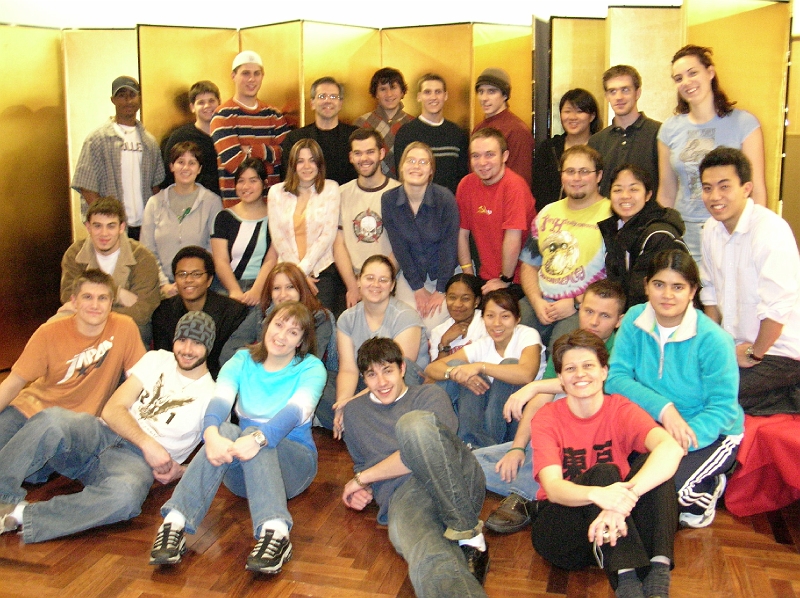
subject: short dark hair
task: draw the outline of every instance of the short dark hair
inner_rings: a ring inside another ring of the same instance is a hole
[[[652,178],[649,172],[637,165],[626,163],[618,166],[612,171],[610,179],[610,186],[612,186],[620,174],[625,171],[629,171],[633,176],[637,180],[645,186],[645,191],[649,192],[653,190],[653,185]]]
[[[470,139],[470,146],[474,140],[483,138],[490,139],[496,139],[500,147],[501,154],[508,150],[507,140],[501,131],[493,127],[484,127],[472,133]]]
[[[282,321],[294,319],[303,331],[303,338],[301,344],[296,348],[295,358],[298,362],[303,360],[307,354],[316,352],[316,341],[315,322],[314,318],[307,308],[302,303],[295,301],[288,301],[279,305],[266,316],[260,338],[258,342],[248,347],[252,360],[258,363],[263,363],[268,358],[268,351],[264,342],[264,337],[271,322],[279,317]]]
[[[186,153],[191,153],[197,161],[202,165],[202,150],[195,142],[189,141],[183,141],[185,142],[180,142],[172,146],[169,155],[169,165],[173,164],[182,156]]]
[[[220,101],[220,92],[218,86],[211,81],[207,80],[201,80],[192,85],[188,93],[189,103],[194,104],[198,96],[205,93],[213,93],[218,101]]]
[[[352,145],[354,141],[363,141],[372,138],[374,139],[379,150],[385,147],[384,139],[380,133],[374,129],[370,128],[362,127],[352,132],[348,141],[350,150],[352,150]]]
[[[335,78],[328,76],[323,77],[319,78],[312,83],[310,89],[310,95],[312,100],[316,95],[316,90],[319,85],[328,84],[336,85],[338,87],[340,98],[343,99],[344,97],[344,89],[343,84],[339,83]]]
[[[623,286],[618,282],[606,278],[595,281],[588,286],[585,291],[585,295],[591,293],[603,299],[612,299],[617,301],[619,314],[624,313],[627,299]]]
[[[175,254],[171,265],[173,276],[174,277],[177,271],[177,266],[180,261],[185,258],[198,258],[203,260],[205,269],[209,277],[213,278],[215,271],[213,259],[211,253],[202,247],[191,245],[182,248]]]
[[[582,329],[577,329],[570,333],[564,335],[555,341],[553,346],[552,357],[556,373],[561,373],[563,365],[563,359],[566,352],[575,349],[585,349],[594,352],[598,359],[602,367],[607,367],[609,358],[609,353],[603,340],[593,333]]]
[[[357,353],[357,365],[359,373],[363,375],[367,371],[375,364],[395,364],[400,368],[404,362],[404,358],[402,350],[396,342],[392,338],[378,337],[374,337],[367,340],[362,344]]]
[[[604,91],[607,89],[606,84],[610,79],[625,76],[629,76],[632,80],[635,89],[640,89],[642,84],[641,76],[637,70],[633,67],[628,65],[620,64],[611,67],[604,72],[602,79]]]
[[[747,183],[752,181],[752,170],[750,161],[744,153],[740,150],[723,146],[719,146],[708,153],[702,160],[699,166],[699,172],[701,179],[704,172],[707,168],[723,166],[733,166],[735,169],[741,184]]]
[[[648,266],[646,273],[646,282],[653,278],[657,273],[663,270],[673,270],[682,276],[693,289],[700,291],[701,284],[698,266],[690,254],[683,250],[677,249],[672,249],[660,252],[654,257]],[[699,308],[698,300],[699,292],[695,294],[695,306]]]
[[[580,154],[586,156],[593,162],[594,166],[597,171],[602,171],[604,167],[602,156],[597,150],[587,145],[575,145],[568,148],[562,153],[559,164],[559,170],[563,170],[566,160],[571,156]]]
[[[108,287],[111,294],[112,302],[116,298],[117,290],[117,286],[112,276],[99,269],[90,269],[86,270],[74,281],[71,294],[74,296],[78,295],[82,286],[87,283],[100,284]]]
[[[263,160],[251,156],[244,159],[235,172],[234,179],[236,184],[246,170],[253,169],[262,181],[265,182],[267,178],[267,172]]]
[[[397,83],[404,94],[407,92],[407,85],[401,72],[395,68],[389,67],[384,67],[375,72],[371,79],[369,90],[371,96],[376,97],[377,93],[377,89],[380,85]]]
[[[476,276],[471,274],[462,272],[454,275],[446,282],[445,294],[453,284],[460,282],[467,286],[477,298],[482,298],[482,291],[483,281]]]
[[[497,289],[486,294],[483,299],[484,310],[488,305],[490,301],[492,301],[501,308],[512,313],[517,320],[521,318],[519,303],[506,289]]]
[[[434,73],[426,73],[419,79],[417,84],[418,92],[421,92],[423,84],[428,81],[438,81],[442,83],[444,92],[448,91],[445,79],[441,75]]]
[[[593,95],[587,90],[580,88],[574,88],[566,92],[561,98],[559,105],[559,113],[563,108],[567,101],[581,111],[593,115],[595,118],[590,122],[589,129],[590,135],[599,131],[601,127],[601,120],[598,105]]]
[[[119,218],[120,224],[126,224],[126,213],[123,204],[115,198],[110,196],[106,196],[98,199],[90,205],[86,213],[85,222],[89,223],[94,215],[98,214],[111,217],[115,216]]]

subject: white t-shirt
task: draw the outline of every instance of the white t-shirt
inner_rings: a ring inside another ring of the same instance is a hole
[[[139,397],[130,408],[130,413],[145,432],[157,440],[169,453],[174,460],[180,463],[186,459],[201,439],[203,419],[209,403],[215,394],[216,385],[209,372],[195,381],[182,375],[172,352],[163,350],[149,351],[127,372],[143,383],[143,389]]]
[[[95,252],[95,254],[99,268],[105,273],[113,276],[120,253],[121,249],[117,249],[115,252],[105,255]]]
[[[523,350],[527,347],[538,344],[541,348],[540,365],[535,379],[540,379],[546,367],[545,350],[538,332],[532,328],[518,324],[515,328],[511,339],[505,350],[505,354],[501,356],[496,350],[494,340],[488,335],[481,338],[464,347],[464,351],[470,363],[481,362],[492,364],[498,364],[504,359],[514,358],[519,360]],[[490,381],[494,379],[489,376]]]
[[[113,127],[123,142],[121,153],[121,172],[124,198],[116,198],[124,204],[128,226],[141,226],[144,207],[144,196],[142,192],[141,169],[143,154],[143,146],[138,130],[135,126],[129,126],[115,123]]]
[[[473,319],[467,330],[466,336],[460,336],[453,340],[450,345],[453,352],[458,349],[479,339],[487,335],[484,322],[482,318],[482,313],[480,309],[476,309],[474,313]],[[446,321],[432,329],[430,335],[430,351],[431,361],[435,361],[438,356],[438,347],[444,334],[455,322],[451,316]],[[446,309],[445,305],[442,309]]]

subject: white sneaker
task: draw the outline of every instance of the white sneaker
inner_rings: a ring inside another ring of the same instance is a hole
[[[713,522],[716,512],[716,507],[718,500],[723,493],[726,487],[727,479],[723,473],[716,476],[717,484],[713,493],[711,503],[702,515],[685,512],[679,515],[679,522],[682,527],[699,528],[703,528],[708,526]]]

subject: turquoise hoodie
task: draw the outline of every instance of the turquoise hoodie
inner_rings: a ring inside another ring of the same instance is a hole
[[[631,308],[625,316],[618,332],[610,362],[609,375],[604,387],[607,393],[618,393],[639,404],[658,422],[665,407],[672,403],[696,435],[701,449],[713,443],[721,435],[734,435],[743,433],[744,413],[738,402],[739,373],[733,338],[701,311],[689,307],[680,324],[661,349],[654,310],[648,302]]]

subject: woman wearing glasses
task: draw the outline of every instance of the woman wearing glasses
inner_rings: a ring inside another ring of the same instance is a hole
[[[453,194],[446,188],[432,182],[435,171],[435,160],[430,148],[422,142],[413,142],[405,148],[399,163],[401,185],[384,193],[382,197],[382,216],[394,255],[401,271],[398,277],[397,298],[416,308],[428,331],[447,319],[448,314],[443,304],[446,285],[456,268],[459,221],[458,208]]]

